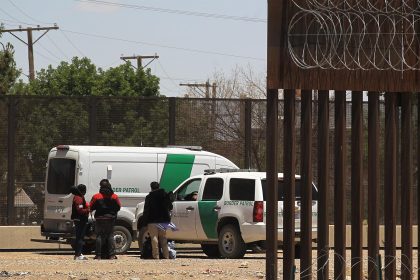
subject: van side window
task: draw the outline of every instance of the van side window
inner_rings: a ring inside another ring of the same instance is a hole
[[[208,178],[206,181],[204,188],[202,200],[212,201],[216,201],[221,199],[223,195],[223,186],[224,182],[223,179],[219,178]]]
[[[184,200],[186,196],[187,196],[193,192],[199,190],[199,187],[201,183],[201,179],[199,177],[198,179],[194,179],[183,184],[183,186],[179,188],[179,189],[176,194],[176,200]]]
[[[230,195],[230,200],[255,201],[255,180],[251,179],[245,179],[233,178],[231,179],[230,180],[230,187],[229,191]]]

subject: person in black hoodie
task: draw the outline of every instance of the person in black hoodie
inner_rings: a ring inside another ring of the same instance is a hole
[[[169,254],[166,235],[166,229],[161,227],[160,224],[169,224],[171,219],[170,214],[170,210],[172,210],[171,203],[168,203],[168,194],[162,189],[160,189],[159,183],[155,182],[150,183],[151,188],[151,192],[146,196],[145,200],[143,216],[142,223],[142,227],[147,225],[147,229],[150,234],[151,241],[152,247],[152,255],[154,259],[159,259],[159,244],[162,249],[163,258],[167,259],[169,258]]]
[[[95,211],[94,215],[95,219],[96,242],[95,259],[99,259],[103,258],[108,259],[117,259],[115,251],[115,246],[112,233],[113,232],[113,228],[117,214],[121,207],[121,204],[117,195],[112,190],[110,182],[106,179],[102,179],[100,182],[100,191],[92,197],[90,204],[90,208],[92,212]]]
[[[77,187],[75,186],[71,187],[71,192],[74,196],[73,198],[71,219],[73,220],[75,228],[75,253],[74,260],[88,260],[82,253],[82,249],[84,244],[84,238],[87,226],[89,211],[89,207],[84,197],[86,193],[86,186],[80,183]]]

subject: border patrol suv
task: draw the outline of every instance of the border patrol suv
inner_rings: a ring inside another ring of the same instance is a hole
[[[247,248],[253,245],[258,244],[266,239],[266,213],[267,185],[265,172],[253,172],[228,169],[224,170],[213,170],[201,175],[190,177],[174,190],[175,198],[173,204],[172,221],[179,230],[173,231],[169,229],[167,233],[168,239],[178,242],[199,243],[206,255],[210,257],[237,258],[242,258],[246,252]],[[284,191],[283,174],[279,173],[278,189],[278,240],[283,241],[283,209]],[[144,202],[137,204],[136,216],[133,226],[133,230],[138,232],[139,248],[147,236],[146,227],[138,228],[143,212]],[[295,225],[297,238],[300,231],[300,176],[296,176],[296,184]],[[313,193],[312,214],[312,238],[316,239],[317,227],[316,220],[317,210],[317,188],[312,184]],[[198,193],[197,200],[188,200],[194,192]]]

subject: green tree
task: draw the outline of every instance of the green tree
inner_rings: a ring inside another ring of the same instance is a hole
[[[136,71],[128,62],[115,68],[111,68],[105,71],[99,69],[99,80],[96,86],[94,95],[107,96],[141,96],[146,97],[159,96],[159,79],[155,76],[151,74],[150,69],[145,70],[141,69]]]
[[[5,45],[0,41],[0,95],[8,94],[10,90],[16,81],[21,72],[16,68],[16,63],[14,59],[14,50],[13,46],[9,43]],[[0,29],[2,29],[2,26],[0,26]],[[0,37],[1,39],[1,32]]]
[[[29,84],[29,93],[35,95],[42,95],[57,96],[61,95],[70,96],[87,96],[91,95],[97,83],[99,76],[96,66],[87,58],[82,58],[74,57],[70,63],[66,62],[62,62],[55,69],[51,65],[46,69],[41,69],[37,74],[36,79]]]
[[[17,111],[18,130],[17,140],[21,142],[18,159],[22,172],[18,174],[21,180],[29,180],[33,178],[42,179],[44,168],[39,168],[45,161],[50,148],[59,144],[89,144],[89,100],[82,97],[93,96],[99,97],[94,105],[97,109],[97,143],[104,145],[151,145],[155,142],[152,136],[154,131],[167,130],[164,119],[161,115],[166,110],[157,106],[158,100],[145,105],[143,99],[127,101],[127,97],[140,97],[159,96],[159,79],[150,73],[149,69],[145,71],[132,68],[128,63],[106,70],[97,67],[87,58],[74,57],[70,62],[61,62],[55,69],[51,66],[38,72],[35,80],[27,84],[21,81],[16,83],[12,93],[39,96],[48,96],[47,99],[34,97],[29,99],[19,99]],[[26,173],[22,170],[31,170]]]

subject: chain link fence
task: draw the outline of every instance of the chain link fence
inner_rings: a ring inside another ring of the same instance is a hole
[[[18,225],[39,224],[43,218],[44,196],[44,183],[47,157],[50,149],[60,144],[77,145],[99,145],[163,147],[169,145],[183,145],[200,146],[205,150],[219,154],[231,160],[242,168],[249,168],[265,171],[266,161],[265,149],[266,141],[266,100],[236,99],[155,98],[109,97],[50,97],[28,96],[1,96],[0,101],[0,153],[4,156],[0,158],[0,225]],[[351,102],[347,102],[346,112],[347,166],[347,184],[346,201],[338,203],[347,203],[347,220],[350,224],[351,166]],[[317,183],[317,101],[315,96],[313,103],[312,157],[314,182]],[[282,117],[284,110],[283,101],[279,99],[279,172],[283,171],[283,126]],[[418,171],[418,117],[417,108],[413,110],[413,162]],[[300,174],[300,107],[297,99],[296,121],[297,151],[297,173]],[[364,165],[367,170],[368,105],[364,102]],[[334,103],[330,102],[330,151],[334,150]],[[334,159],[331,151],[330,156],[330,172],[329,197],[334,198]],[[380,119],[381,139],[383,139],[385,120],[384,116],[385,106],[381,102],[380,109]],[[364,201],[363,206],[367,204],[367,171],[364,175]],[[417,198],[417,172],[413,181],[413,195]],[[333,223],[333,203],[329,203],[329,221]],[[383,224],[383,198],[381,198],[380,218]],[[367,206],[365,206],[363,217],[367,220]],[[383,189],[383,170],[381,170],[381,189]],[[383,140],[380,144],[380,151],[384,151]],[[381,152],[380,157],[383,163],[385,153]],[[414,198],[414,209],[417,209],[417,200]],[[413,221],[417,221],[416,210]]]

